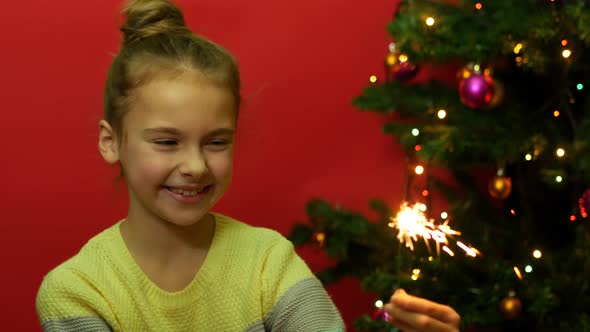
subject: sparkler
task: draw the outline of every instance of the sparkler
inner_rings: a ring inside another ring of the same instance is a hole
[[[423,239],[430,253],[431,250],[429,240],[433,240],[436,244],[437,252],[439,255],[442,244],[442,250],[451,256],[455,255],[453,251],[448,247],[449,243],[449,238],[456,235],[462,235],[459,231],[451,229],[448,225],[448,220],[441,224],[436,224],[433,219],[428,219],[424,213],[420,210],[421,204],[415,204],[410,207],[406,201],[401,206],[400,210],[396,216],[391,218],[390,227],[398,230],[397,239],[412,251],[414,250],[414,242],[417,242],[419,237]],[[466,245],[456,240],[456,245],[464,251],[468,255],[475,258],[479,253],[478,249]]]

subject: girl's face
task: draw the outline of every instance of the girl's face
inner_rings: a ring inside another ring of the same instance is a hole
[[[229,89],[224,89],[208,82],[201,76],[187,74],[173,78],[158,78],[141,86],[135,91],[131,101],[130,110],[123,120],[124,136],[119,153],[119,157],[128,187],[130,200],[129,213],[130,218],[158,220],[184,226],[195,224],[202,219],[226,191],[231,181],[234,145],[234,134],[236,127],[236,112],[232,95]]]

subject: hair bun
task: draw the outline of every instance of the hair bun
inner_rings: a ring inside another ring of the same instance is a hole
[[[120,29],[124,33],[123,45],[127,45],[133,42],[152,36],[162,34],[180,34],[190,32],[186,25],[184,18],[181,11],[175,4],[168,0],[132,0],[127,2],[122,13],[126,16],[126,21]]]

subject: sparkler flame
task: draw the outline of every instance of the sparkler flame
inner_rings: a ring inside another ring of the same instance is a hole
[[[433,219],[428,219],[424,213],[420,209],[420,204],[415,204],[410,207],[406,201],[401,206],[400,210],[396,216],[391,218],[391,222],[389,226],[398,230],[397,239],[412,251],[414,250],[414,242],[417,242],[419,237],[423,238],[428,249],[430,250],[429,240],[433,240],[436,244],[437,249],[437,253],[440,253],[440,246],[449,256],[454,256],[453,251],[448,247],[449,243],[449,238],[456,235],[461,235],[461,232],[451,229],[448,225],[448,220],[441,224],[435,224]],[[475,257],[481,253],[477,249],[457,241],[456,243],[468,256]]]

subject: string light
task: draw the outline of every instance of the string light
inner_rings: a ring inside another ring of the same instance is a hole
[[[438,111],[437,116],[440,118],[438,119],[443,119],[445,118],[447,114],[445,110],[443,109],[442,109]]]
[[[433,17],[428,17],[425,21],[426,25],[429,26],[433,26],[435,23],[435,21]]]
[[[429,195],[429,191],[427,190],[423,190],[422,192],[422,196],[425,197],[427,197]]]
[[[511,209],[510,212],[514,217],[516,214],[515,210],[513,209]]]
[[[515,54],[516,54],[520,53],[521,49],[522,51],[523,45],[522,43],[517,43],[514,48],[513,50]]]
[[[570,217],[570,221],[575,221],[576,220],[576,216],[575,215],[571,215]]]
[[[525,156],[525,160],[529,161],[532,160],[532,155],[530,154],[526,154]]]
[[[561,45],[565,47],[568,43],[569,42],[565,39],[564,38],[561,42]]]
[[[369,81],[372,83],[373,83],[377,82],[377,77],[376,75],[372,75],[369,77]]]
[[[562,176],[556,176],[555,181],[559,183],[561,183],[563,180]]]
[[[448,217],[448,213],[446,212],[442,212],[441,214],[441,218],[444,220],[446,220]]]
[[[413,128],[415,129],[412,129],[412,134],[413,136],[417,136],[421,133],[420,132],[417,128]]]
[[[571,55],[571,51],[568,49],[564,49],[566,50],[563,50],[562,54],[563,58],[569,58]]]
[[[558,148],[556,151],[556,155],[561,158],[562,157],[565,155],[565,150],[562,148]]]
[[[560,111],[559,110],[555,110],[553,113],[554,117],[559,117],[560,115]]]
[[[422,203],[422,204],[419,205],[419,210],[423,212],[425,212],[427,210],[427,206],[426,205]]]
[[[534,270],[533,269],[531,265],[527,265],[525,268],[525,272],[530,273]]]
[[[482,4],[478,2],[478,3],[475,4],[475,8],[478,10],[481,10],[483,6]]]
[[[515,273],[520,280],[524,279],[523,278],[522,274],[519,268],[515,266],[513,268]]]
[[[375,307],[380,308],[378,309],[382,308],[384,304],[383,301],[379,300],[378,299],[375,303]]]
[[[419,175],[420,175],[424,173],[424,167],[420,165],[419,165],[415,167],[415,173]]]
[[[533,257],[538,259],[542,257],[542,254],[540,250],[537,249],[533,251]]]
[[[582,90],[584,87],[584,85],[580,83],[578,83],[576,87],[578,91],[579,90]]]

